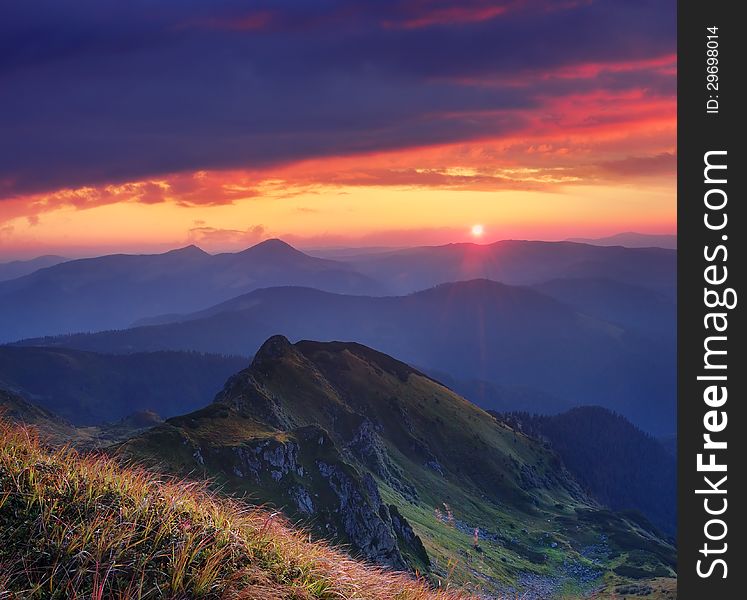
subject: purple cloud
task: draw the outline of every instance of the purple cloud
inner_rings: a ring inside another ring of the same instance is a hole
[[[196,169],[255,168],[309,158],[467,141],[487,136],[505,136],[523,127],[523,111],[539,108],[548,96],[608,90],[643,90],[652,95],[674,95],[674,75],[652,68],[604,71],[598,78],[561,80],[536,76],[579,64],[642,61],[675,52],[675,5],[673,1],[513,2],[422,0],[415,1],[259,0],[254,2],[177,0],[159,2],[96,0],[3,3],[0,19],[0,198],[66,187],[136,179]],[[142,200],[159,202],[158,189]],[[474,81],[492,81],[490,86],[474,85]]]

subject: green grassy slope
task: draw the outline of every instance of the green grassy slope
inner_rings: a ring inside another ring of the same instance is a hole
[[[318,536],[349,544],[353,553],[398,568],[402,563],[427,575],[434,582],[447,580],[481,590],[496,592],[529,591],[529,598],[544,598],[673,576],[674,549],[644,522],[601,509],[585,495],[548,448],[504,425],[437,382],[393,359],[358,344],[301,342],[293,346],[279,336],[266,341],[251,367],[232,377],[214,404],[189,415],[174,418],[134,439],[119,449],[124,455],[152,461],[173,472],[213,476],[225,490],[281,507],[290,518],[304,520]]]

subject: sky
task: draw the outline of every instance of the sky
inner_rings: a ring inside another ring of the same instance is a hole
[[[623,231],[674,233],[676,228],[676,6],[674,0],[344,0],[39,0],[0,3],[0,260],[54,253],[70,256],[164,250],[194,243],[209,251],[237,250],[275,236],[300,247],[397,246],[505,239],[557,239],[604,236]]]

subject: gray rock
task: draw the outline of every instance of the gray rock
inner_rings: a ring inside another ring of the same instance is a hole
[[[273,439],[269,439],[232,448],[234,466],[232,470],[234,474],[240,477],[250,477],[259,483],[263,473],[269,473],[274,482],[278,482],[291,472],[303,478],[304,472],[303,468],[298,462],[299,445],[294,441],[281,442]]]
[[[365,475],[360,483],[338,464],[330,464],[323,461],[317,461],[317,468],[337,498],[339,515],[345,533],[352,543],[367,560],[399,570],[406,570],[408,566],[399,549],[396,534],[393,530],[391,522],[387,523],[382,517],[379,508],[382,506],[376,485],[369,473]],[[374,498],[370,496],[375,491]]]
[[[299,511],[304,514],[309,515],[314,514],[315,510],[314,504],[310,494],[305,488],[299,486],[299,487],[294,488],[289,492],[294,499]]]
[[[391,460],[384,444],[378,432],[378,428],[369,418],[364,418],[345,448],[359,461],[368,468],[376,475],[401,493],[411,501],[416,501],[418,497],[416,489],[405,480],[400,470]]]
[[[389,505],[388,512],[393,528],[399,542],[400,549],[403,550],[403,546],[408,548],[411,553],[419,558],[426,566],[430,566],[430,559],[424,546],[421,539],[417,536],[409,523],[401,514],[395,505]]]

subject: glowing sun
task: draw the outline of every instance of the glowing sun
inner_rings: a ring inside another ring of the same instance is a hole
[[[484,226],[481,224],[476,224],[471,227],[471,235],[474,237],[481,237],[484,233]]]

